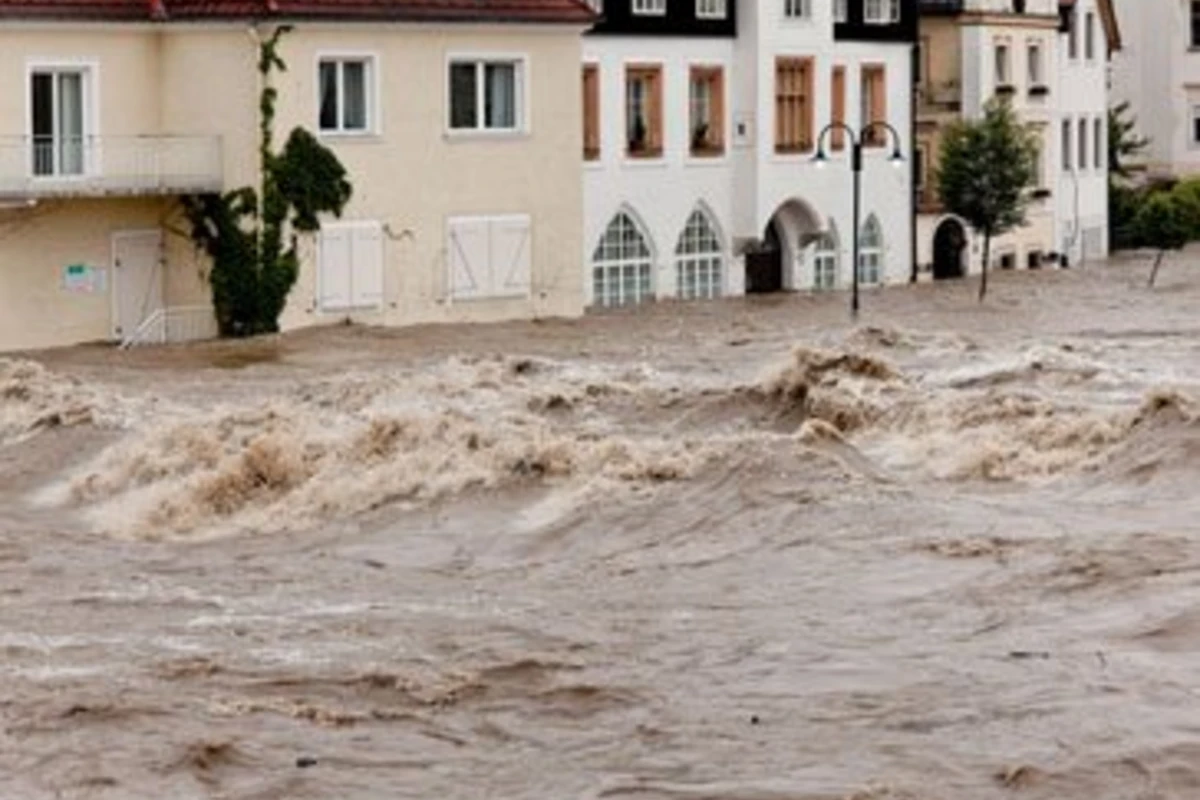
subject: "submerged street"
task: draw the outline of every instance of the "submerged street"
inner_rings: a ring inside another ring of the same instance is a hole
[[[982,307],[972,281],[865,292],[859,325],[849,325],[845,294],[767,297],[618,311],[570,321],[380,330],[341,326],[260,340],[126,351],[86,346],[0,359],[0,798],[609,798],[637,800],[1188,800],[1200,792],[1200,273],[1181,256],[1146,290],[1147,263],[1117,262],[1076,271],[997,273]]]

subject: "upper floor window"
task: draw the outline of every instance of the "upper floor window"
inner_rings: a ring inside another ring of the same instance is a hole
[[[900,0],[865,0],[864,9],[864,21],[869,24],[891,24],[899,22],[900,16]]]
[[[835,23],[844,23],[848,21],[848,5],[847,0],[834,0],[833,9],[834,19]]]
[[[319,59],[319,130],[324,133],[364,133],[370,131],[373,125],[373,111],[371,107],[373,74],[371,58],[361,57],[330,57]]]
[[[1072,124],[1070,119],[1064,119],[1062,123],[1061,139],[1062,161],[1063,172],[1072,172]]]
[[[628,66],[626,76],[626,121],[627,153],[630,157],[651,158],[662,156],[663,150],[662,91],[662,67],[657,65]]]
[[[1078,122],[1077,136],[1078,140],[1078,157],[1077,164],[1080,171],[1086,170],[1089,166],[1087,150],[1088,146],[1088,137],[1089,133],[1087,120],[1081,117]]]
[[[690,152],[693,157],[708,157],[721,155],[724,151],[724,83],[722,67],[692,67],[689,94],[691,139]]]
[[[698,18],[705,19],[725,19],[727,15],[727,0],[696,0],[696,14]]]
[[[455,131],[517,131],[523,126],[523,64],[517,59],[452,59],[449,66],[449,128]]]
[[[665,15],[666,11],[666,0],[632,0],[633,3],[632,8],[634,14],[639,15]]]
[[[995,62],[995,82],[998,87],[1010,86],[1012,82],[1011,75],[1009,53],[1009,48],[1007,44],[1003,43],[996,43],[994,54]]]
[[[1027,59],[1028,81],[1031,88],[1043,85],[1042,53],[1040,43],[1036,42],[1030,42],[1028,46],[1027,55]]]
[[[1193,0],[1190,4],[1190,19],[1191,23],[1190,30],[1191,34],[1190,41],[1191,48],[1200,49],[1200,0]]]
[[[882,65],[862,66],[861,72],[860,111],[860,122],[864,127],[870,125],[863,136],[864,145],[870,147],[883,147],[887,142],[887,133],[883,125],[871,125],[873,123],[886,123],[887,108],[886,71]]]
[[[811,0],[784,0],[784,14],[786,18],[793,19],[809,19],[811,12]]]
[[[600,73],[599,66],[595,64],[584,64],[582,74],[583,114],[583,136],[584,160],[594,160],[599,159],[601,151],[600,116]]]
[[[32,169],[34,176],[57,176],[80,175],[85,174],[90,130],[89,97],[91,89],[88,70],[75,67],[35,69],[30,75]]]
[[[1103,133],[1104,125],[1101,118],[1097,118],[1093,120],[1094,134],[1093,149],[1094,165],[1095,169],[1100,170],[1104,168],[1104,160]]]
[[[811,150],[813,143],[814,104],[813,79],[813,63],[811,58],[782,57],[778,59],[776,65],[776,151],[780,153],[795,153]]]
[[[1095,59],[1095,15],[1091,12],[1086,13],[1085,32],[1085,57],[1089,60]]]
[[[1078,56],[1078,47],[1077,18],[1074,9],[1070,9],[1068,17],[1068,57],[1075,60]]]

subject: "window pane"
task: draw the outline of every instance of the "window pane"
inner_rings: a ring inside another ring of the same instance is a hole
[[[319,127],[323,130],[336,130],[338,125],[337,100],[337,64],[333,62],[322,62],[319,67],[320,102],[319,117]]]
[[[516,127],[516,66],[512,64],[488,64],[485,68],[486,81],[485,104],[485,126],[489,128],[512,129]]]
[[[83,170],[83,117],[82,74],[76,73],[59,73],[58,99],[59,147],[59,173],[64,174],[81,174]]]
[[[46,73],[32,75],[32,103],[33,169],[35,175],[53,174],[53,75]]]
[[[343,130],[365,130],[367,126],[367,103],[366,64],[360,61],[356,62],[352,61],[342,64],[345,96],[343,100]]]
[[[477,91],[477,72],[475,63],[454,63],[450,69],[450,101],[451,129],[472,129],[478,127]]]

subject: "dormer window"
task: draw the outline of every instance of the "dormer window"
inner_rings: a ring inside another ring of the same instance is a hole
[[[900,21],[900,0],[866,0],[864,10],[864,21],[868,24],[894,24]]]
[[[727,15],[727,0],[696,0],[696,17],[702,19],[725,19]]]
[[[653,15],[658,16],[665,15],[666,11],[666,0],[633,0],[632,10],[635,15]]]
[[[784,14],[785,18],[795,20],[809,20],[811,12],[810,0],[784,0]]]

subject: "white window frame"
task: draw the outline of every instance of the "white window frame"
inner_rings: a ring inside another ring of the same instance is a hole
[[[783,13],[784,19],[794,21],[810,21],[812,12],[811,7],[812,0],[782,0],[783,4]]]
[[[840,247],[838,238],[835,230],[831,229],[818,239],[814,249],[813,262],[813,280],[812,285],[813,291],[831,291],[837,288],[838,275],[840,263]]]
[[[726,272],[726,262],[722,236],[712,215],[705,208],[696,208],[689,214],[676,245],[675,260],[677,297],[687,300],[715,299],[724,295],[724,283]],[[709,236],[714,247],[707,249],[699,249],[700,245],[710,243]],[[694,227],[692,223],[698,217],[704,227]],[[707,275],[703,281],[700,275]]]
[[[380,98],[380,57],[376,52],[338,50],[334,51],[320,51],[315,55],[314,70],[315,79],[314,86],[316,128],[320,137],[352,137],[375,136],[380,132],[379,120]],[[366,126],[361,129],[343,128],[344,72],[342,65],[347,62],[365,63],[364,80]],[[337,128],[323,128],[320,121],[321,105],[321,64],[334,61],[337,65]]]
[[[655,247],[650,235],[634,213],[629,208],[621,208],[607,221],[589,262],[592,291],[592,304],[601,307],[619,307],[652,301],[655,297]],[[647,252],[645,256],[624,256],[614,259],[597,258],[613,225],[623,215],[636,231]],[[595,291],[598,271],[604,271],[600,283],[607,286],[607,281],[612,279],[614,271],[617,279],[617,302],[611,305],[607,301],[610,291],[600,294]],[[624,270],[630,267],[636,269],[637,287],[632,301],[625,293]],[[646,274],[644,280],[642,273],[644,269]]]
[[[1028,81],[1030,88],[1037,86],[1044,86],[1044,76],[1043,53],[1040,40],[1032,40],[1027,43],[1026,52],[1027,57],[1026,62],[1026,66],[1028,73]]]
[[[1009,42],[1005,40],[995,41],[993,46],[994,66],[995,73],[994,78],[996,87],[1013,85],[1011,57],[1012,53]]]
[[[639,16],[665,16],[666,12],[666,0],[632,0],[631,9],[633,14]]]
[[[42,181],[62,181],[79,180],[102,174],[101,166],[100,129],[100,66],[98,61],[92,60],[58,59],[42,60],[26,61],[25,78],[26,117],[25,128],[29,144],[28,157],[25,161],[28,179]],[[34,131],[33,76],[38,73],[61,73],[76,72],[81,74],[82,110],[82,172],[59,174],[57,168],[53,174],[36,174],[33,151]]]
[[[870,286],[882,284],[883,274],[883,261],[886,241],[881,224],[876,216],[872,214],[862,224],[860,235],[859,262],[857,266],[860,285]],[[868,240],[865,235],[872,222],[879,233],[879,240],[878,245],[868,246],[864,243]]]
[[[863,9],[864,16],[863,20],[865,24],[883,25],[894,24],[900,22],[900,0],[864,0]]]
[[[453,52],[446,55],[443,76],[445,84],[444,93],[445,108],[443,117],[446,135],[451,138],[494,137],[499,138],[525,136],[531,131],[530,106],[532,75],[528,53],[510,52]],[[485,102],[486,82],[484,78],[484,67],[488,64],[511,64],[515,66],[515,128],[489,128],[485,126]],[[452,126],[452,86],[451,71],[453,64],[474,63],[476,70],[476,128],[457,128]]]
[[[696,16],[698,19],[713,20],[723,20],[727,18],[728,11],[727,4],[727,0],[696,0]]]

